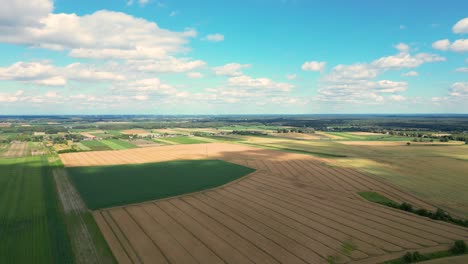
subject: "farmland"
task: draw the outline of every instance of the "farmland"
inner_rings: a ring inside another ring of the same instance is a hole
[[[44,156],[36,156],[32,157],[19,157],[0,160],[0,238],[0,263],[68,263],[73,262],[73,255],[68,238],[59,204],[56,198],[55,187],[47,160]]]
[[[100,141],[94,140],[90,140],[86,141],[82,141],[81,144],[82,144],[90,149],[94,151],[111,150],[112,148]]]
[[[135,148],[138,147],[134,145],[129,142],[121,140],[113,139],[106,139],[99,142],[103,143],[112,149],[117,150],[119,150],[131,148]]]
[[[191,137],[169,137],[164,139],[166,141],[172,142],[178,144],[191,144],[206,143],[206,141],[205,141]]]
[[[356,193],[371,190],[382,194],[397,202],[407,201],[419,208],[434,210],[433,206],[410,194],[353,169],[325,166],[322,159],[309,155],[290,153],[239,145],[214,143],[210,144],[175,145],[130,150],[60,154],[66,168],[77,166],[85,169],[89,166],[125,164],[206,158],[224,160],[257,170],[250,176],[219,188],[198,193],[151,202],[99,210],[93,213],[102,232],[118,261],[124,263],[204,262],[271,263],[279,262],[296,263],[323,263],[327,262],[344,263],[350,262],[375,263],[399,257],[407,250],[418,250],[422,252],[430,252],[447,249],[455,239],[468,240],[468,229],[432,220],[365,201]]]
[[[465,176],[467,167],[466,160],[468,156],[468,146],[464,145],[438,142],[434,143],[413,143],[408,147],[405,141],[377,141],[371,140],[363,141],[359,144],[346,144],[355,141],[345,140],[311,140],[271,137],[254,137],[250,136],[240,143],[247,144],[258,147],[300,152],[321,158],[323,162],[331,166],[357,169],[373,177],[395,185],[455,214],[468,217],[468,183]]]
[[[82,167],[68,168],[68,172],[75,185],[86,203],[88,208],[93,209],[122,205],[164,198],[198,191],[219,186],[252,172],[252,169],[218,160],[195,160],[181,161],[177,161],[131,165],[108,166],[94,167]]]

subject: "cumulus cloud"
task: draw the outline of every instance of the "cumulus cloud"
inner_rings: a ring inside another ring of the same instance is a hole
[[[432,45],[433,48],[439,50],[446,51],[448,50],[456,52],[460,52],[460,53],[468,51],[468,39],[458,39],[451,43],[448,39],[442,39],[444,40],[439,40],[434,42]]]
[[[204,39],[209,41],[216,42],[220,42],[224,40],[224,35],[217,33],[215,34],[211,34],[207,35]]]
[[[408,71],[410,72],[403,73],[402,76],[410,77],[414,77],[419,76],[419,73],[415,71]]]
[[[453,84],[452,85],[449,90],[449,95],[455,97],[468,97],[468,82],[457,82]]]
[[[441,40],[435,41],[432,45],[433,48],[438,50],[442,50],[444,51],[449,49],[450,47],[450,41],[447,39],[443,39]]]
[[[180,59],[173,57],[168,57],[161,60],[131,60],[126,63],[130,70],[140,72],[179,72],[177,73],[191,71],[198,68],[205,66],[207,64],[203,61],[199,60],[192,60],[185,58]]]
[[[5,103],[10,102],[15,102],[19,100],[20,100],[21,95],[25,94],[23,90],[19,90],[13,93],[0,93],[0,102],[4,102]]]
[[[415,68],[425,63],[445,61],[445,58],[434,54],[422,53],[410,54],[410,47],[404,43],[400,43],[394,47],[398,50],[398,54],[379,58],[369,63],[359,63],[348,65],[341,64],[332,68],[330,72],[323,76],[319,82],[318,95],[314,97],[314,100],[330,102],[340,102],[362,104],[379,104],[384,103],[387,99],[393,101],[402,101],[406,98],[400,94],[408,90],[408,83],[403,81],[397,81],[377,78],[384,72],[406,68]],[[404,76],[418,76],[417,71],[411,71],[401,74]]]
[[[283,91],[287,91],[291,90],[294,86],[290,84],[286,83],[276,82],[268,78],[253,78],[249,76],[243,75],[239,76],[235,76],[228,79],[228,84],[235,87],[254,88],[266,89]]]
[[[38,26],[26,26],[13,23],[0,28],[0,41],[10,43],[55,50],[68,50],[70,56],[82,58],[117,59],[139,59],[143,58],[160,59],[172,54],[187,51],[186,44],[190,38],[196,36],[196,30],[188,29],[182,32],[176,32],[160,28],[156,23],[122,13],[103,10],[88,15],[80,16],[73,14],[48,14],[37,21]]]
[[[48,0],[37,0],[33,1],[21,0],[9,0],[3,2],[0,11],[0,32],[4,32],[8,30],[13,27],[25,27],[23,26],[40,27],[40,20],[48,15],[53,9],[53,5],[52,1]]]
[[[452,29],[454,33],[459,34],[467,34],[468,32],[468,17],[463,19],[462,19],[455,24]]]
[[[423,53],[419,53],[412,56],[409,52],[409,46],[405,44],[400,44],[395,47],[400,51],[397,55],[388,56],[380,58],[372,62],[372,65],[378,68],[387,69],[413,68],[418,67],[424,63],[433,62],[439,62],[444,61],[447,59],[435,54]]]
[[[212,69],[216,75],[223,76],[236,76],[241,75],[243,74],[241,70],[246,68],[250,68],[251,66],[252,65],[248,64],[230,63],[225,65],[212,68]]]
[[[325,66],[326,66],[326,62],[311,61],[307,61],[301,66],[302,70],[307,71],[320,71],[324,70]]]
[[[7,67],[0,68],[0,80],[11,80],[47,86],[63,86],[67,84],[67,80],[84,81],[120,81],[126,79],[123,75],[112,72],[102,71],[92,66],[78,63],[70,64],[64,67],[58,67],[53,65],[48,62],[21,62],[21,61]]]

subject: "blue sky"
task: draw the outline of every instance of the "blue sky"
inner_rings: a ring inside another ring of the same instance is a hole
[[[463,1],[311,1],[302,0],[200,1],[112,0],[94,1],[10,0],[0,12],[0,110],[2,114],[282,114],[347,113],[468,113],[468,4]]]

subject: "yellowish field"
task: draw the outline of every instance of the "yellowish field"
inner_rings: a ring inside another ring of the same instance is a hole
[[[376,191],[396,201],[407,201],[416,206],[434,210],[432,205],[394,187],[352,169],[326,166],[313,156],[282,152],[232,144],[211,143],[207,144],[178,145],[116,151],[89,152],[61,154],[60,158],[66,166],[87,166],[154,162],[181,159],[221,159],[256,169],[257,171],[237,181],[216,189],[173,198],[101,210],[93,213],[97,222],[119,263],[293,263],[376,263],[399,257],[409,250],[428,252],[444,250],[456,239],[468,240],[468,229],[433,220],[365,201],[357,195],[358,191]]]

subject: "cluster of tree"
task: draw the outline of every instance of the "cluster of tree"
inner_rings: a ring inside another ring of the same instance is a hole
[[[315,129],[311,128],[279,128],[278,130],[277,128],[277,133],[306,133],[310,134],[315,133]]]
[[[250,130],[234,130],[230,133],[240,135],[252,135],[256,136],[261,135],[266,135],[268,134],[262,131]]]
[[[438,258],[438,256],[433,254],[425,255],[422,254],[417,251],[413,251],[415,252],[408,252],[402,257],[401,258],[401,262],[404,263],[413,263],[417,262],[426,261],[434,258]],[[441,255],[445,257],[453,255],[459,255],[468,253],[468,248],[465,241],[463,240],[456,240],[452,246],[450,248],[448,252],[443,255]]]
[[[447,222],[466,227],[468,227],[468,219],[461,219],[452,217],[450,214],[442,209],[438,208],[435,212],[425,209],[416,209],[410,204],[405,202],[401,204],[398,204],[394,202],[378,202],[380,203],[387,206],[398,209],[402,210],[419,215],[421,216],[430,218],[434,220],[438,220]]]

